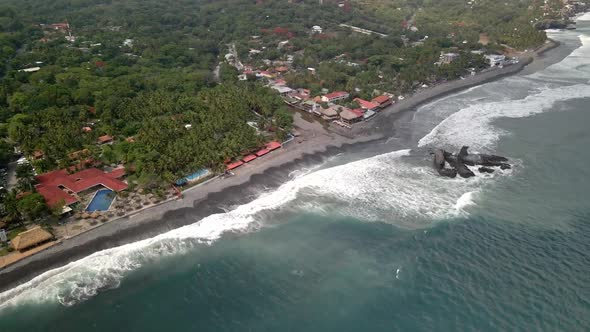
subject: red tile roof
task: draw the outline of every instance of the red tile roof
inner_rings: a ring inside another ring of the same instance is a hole
[[[382,95],[373,99],[372,102],[379,104],[383,104],[391,101],[391,100],[388,96],[384,95]]]
[[[253,154],[251,154],[246,156],[241,160],[245,162],[246,162],[246,163],[251,161],[257,158],[257,156]]]
[[[348,93],[344,91],[337,91],[325,95],[326,98],[331,99],[338,98],[343,96],[348,95]]]
[[[91,132],[92,130],[92,128],[90,127],[86,127],[88,126],[82,128],[83,132]]]
[[[266,148],[271,151],[275,150],[281,147],[282,146],[279,142],[273,141],[266,143]]]
[[[110,173],[106,173],[96,168],[89,168],[73,174],[69,174],[66,170],[62,169],[36,176],[39,183],[36,187],[37,191],[43,196],[49,206],[54,205],[63,199],[68,205],[78,201],[76,197],[65,192],[60,187],[67,188],[76,194],[96,186],[101,185],[115,191],[120,191],[128,188],[127,184],[117,179],[125,174],[124,168],[120,168],[116,169]]]
[[[243,165],[244,163],[245,162],[241,161],[242,160],[238,161],[228,164],[226,167],[227,170],[232,170]]]
[[[356,115],[359,116],[359,117],[364,115],[364,110],[360,108],[356,108],[358,109],[351,109],[350,111]]]
[[[362,108],[367,110],[371,110],[375,109],[379,107],[379,104],[367,101],[360,98],[355,98],[354,101],[356,101],[361,107]]]
[[[259,157],[269,153],[271,151],[267,149],[263,149],[259,150],[259,151],[254,154]]]
[[[105,143],[109,142],[113,140],[113,137],[109,135],[104,135],[99,137],[98,138],[98,142],[102,144]]]

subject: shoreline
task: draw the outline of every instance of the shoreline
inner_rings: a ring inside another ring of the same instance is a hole
[[[250,163],[237,170],[235,176],[227,178],[217,178],[204,185],[189,188],[183,191],[183,198],[172,200],[125,217],[114,220],[73,237],[66,239],[55,245],[10,265],[0,269],[0,292],[16,287],[49,270],[62,266],[98,251],[107,249],[149,238],[167,231],[193,223],[212,214],[224,212],[223,207],[246,203],[257,197],[261,191],[277,187],[290,179],[289,173],[308,164],[317,163],[330,155],[387,138],[391,133],[387,128],[395,124],[381,128],[375,118],[347,131],[348,136],[331,126],[327,130],[313,123],[307,123],[302,119],[296,124],[306,126],[302,142],[297,139],[267,158]],[[466,89],[516,74],[544,53],[559,46],[558,42],[548,39],[546,43],[535,50],[523,54],[519,63],[466,78],[447,82],[419,91],[403,100],[399,101],[383,110],[377,117],[395,121],[395,117],[429,102]]]

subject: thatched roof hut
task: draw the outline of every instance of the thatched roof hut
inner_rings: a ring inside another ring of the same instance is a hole
[[[11,242],[14,249],[22,252],[33,247],[53,239],[53,235],[40,227],[35,227],[35,228],[28,230],[17,235]]]

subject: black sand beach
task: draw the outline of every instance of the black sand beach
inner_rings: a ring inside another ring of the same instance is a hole
[[[248,169],[238,171],[236,177],[216,180],[209,184],[191,189],[185,193],[183,200],[176,200],[142,211],[136,215],[113,221],[67,240],[46,250],[0,270],[0,291],[12,288],[48,270],[62,266],[98,251],[153,237],[158,234],[186,225],[191,224],[211,214],[223,212],[223,208],[245,203],[253,199],[262,192],[278,187],[288,179],[291,172],[306,166],[317,164],[329,156],[355,149],[362,149],[394,135],[397,126],[403,126],[403,122],[409,119],[408,113],[423,104],[459,91],[518,73],[533,61],[533,55],[538,56],[551,49],[557,47],[558,43],[551,41],[524,58],[519,63],[460,80],[445,83],[418,92],[412,96],[391,106],[379,115],[379,119],[366,122],[352,131],[358,138],[352,139],[343,137],[332,132],[310,131],[312,136],[303,143],[292,142],[274,157]]]

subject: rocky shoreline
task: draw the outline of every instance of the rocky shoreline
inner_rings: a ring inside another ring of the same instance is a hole
[[[511,165],[508,163],[508,159],[502,156],[483,154],[468,154],[468,146],[463,146],[458,154],[454,154],[441,149],[434,150],[433,164],[439,175],[450,178],[454,178],[458,175],[463,178],[467,178],[475,176],[475,173],[466,166],[480,166],[477,170],[481,173],[492,173],[496,170],[493,168],[498,168],[502,170],[510,169]],[[447,162],[450,168],[446,167]]]

